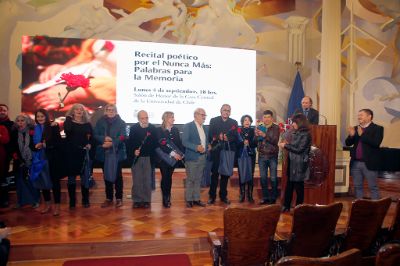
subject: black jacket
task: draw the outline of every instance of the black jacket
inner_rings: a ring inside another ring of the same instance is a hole
[[[361,136],[359,136],[357,130],[357,126],[354,127],[356,132],[354,136],[348,136],[345,141],[346,146],[352,146],[350,153],[351,158],[352,162],[356,159],[356,149],[361,141],[363,154],[362,152],[363,161],[365,161],[366,165],[369,170],[378,170],[379,164],[379,148],[384,136],[384,128],[372,122],[365,130]]]
[[[310,124],[314,125],[318,125],[319,123],[319,113],[316,109],[312,108],[310,108],[308,112],[307,118]],[[295,109],[297,110],[293,113],[296,114],[304,114],[302,109]]]
[[[309,178],[309,154],[311,146],[311,136],[310,131],[307,130],[303,131],[296,131],[292,134],[292,138],[290,143],[285,145],[285,149],[289,150],[289,164],[288,175],[291,181],[297,182],[302,181]]]

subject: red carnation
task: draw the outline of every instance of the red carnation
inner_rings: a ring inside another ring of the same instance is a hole
[[[242,129],[238,127],[237,130],[238,133],[241,134]]]
[[[286,130],[290,129],[291,127],[290,123],[289,125],[288,123],[285,128],[286,128]]]
[[[120,141],[124,141],[125,140],[125,136],[121,135],[119,138]]]
[[[166,139],[162,139],[160,143],[162,146],[165,146],[167,143]]]
[[[106,50],[108,52],[112,52],[114,48],[114,44],[112,42],[108,41],[106,41],[104,45],[102,50]]]
[[[69,90],[73,90],[79,87],[86,89],[88,88],[90,84],[90,80],[83,75],[76,75],[70,72],[68,73],[63,73],[58,81],[63,81],[66,83],[68,91]]]
[[[18,154],[17,153],[13,153],[12,156],[14,160],[17,160],[18,158]]]
[[[32,136],[34,135],[34,130],[32,129],[30,130],[29,131],[29,135]]]

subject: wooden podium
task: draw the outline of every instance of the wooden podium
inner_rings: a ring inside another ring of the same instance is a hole
[[[323,171],[319,171],[320,177],[315,179],[311,170],[310,179],[311,180],[305,181],[304,198],[304,203],[315,204],[328,204],[333,202],[334,198],[335,174],[336,150],[336,125],[313,125],[311,128],[312,142],[313,150],[317,150],[318,164],[325,164],[317,167],[325,168]],[[284,202],[284,195],[287,182],[287,165],[288,153],[285,149],[284,153],[282,169],[281,198],[281,202]],[[295,202],[295,192],[292,202],[292,206]]]

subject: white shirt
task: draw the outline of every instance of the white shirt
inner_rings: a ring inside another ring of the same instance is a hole
[[[201,141],[201,144],[205,149],[206,145],[206,136],[203,128],[202,125],[198,124],[198,122],[194,121],[198,131],[199,136]]]

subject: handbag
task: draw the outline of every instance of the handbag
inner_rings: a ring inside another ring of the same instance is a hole
[[[163,162],[167,163],[170,167],[174,167],[177,162],[177,160],[173,157],[163,151],[162,150],[160,147],[157,147],[155,150],[155,151],[157,155]]]
[[[160,147],[157,147],[155,151],[159,158],[170,166],[173,167],[175,166],[178,161],[168,153],[164,152]],[[176,151],[174,152],[178,153],[183,159],[184,155],[176,145],[168,139],[167,139],[165,145],[172,151]]]
[[[92,175],[91,174],[92,160],[90,159],[89,150],[87,149],[85,149],[85,155],[84,160],[81,171],[82,183],[82,185],[86,188],[92,188],[95,184],[95,182]]]
[[[220,158],[218,170],[218,173],[225,176],[231,176],[233,175],[233,171],[235,156],[235,152],[230,149],[229,141],[228,144],[228,149],[224,149],[220,151]]]
[[[113,145],[113,147],[105,150],[104,172],[104,179],[112,183],[115,183],[117,177],[118,159],[118,155],[116,150]]]
[[[241,156],[238,159],[238,167],[240,178],[240,183],[243,184],[251,180],[252,176],[252,160],[247,151],[246,147],[245,146],[242,150]]]
[[[204,168],[201,183],[201,187],[209,187],[211,182],[211,176],[213,161],[212,163],[210,152],[207,152],[206,159],[206,164]]]

